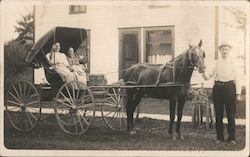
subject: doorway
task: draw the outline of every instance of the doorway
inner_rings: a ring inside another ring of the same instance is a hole
[[[119,32],[119,36],[120,40],[119,45],[119,79],[122,78],[123,78],[124,73],[124,69],[125,69],[139,62],[140,58],[140,29],[133,28],[129,29],[125,28],[127,29],[120,29]]]

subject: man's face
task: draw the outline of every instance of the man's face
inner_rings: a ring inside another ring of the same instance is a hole
[[[58,53],[60,50],[60,43],[57,43],[55,44],[57,48]]]
[[[225,59],[228,57],[230,51],[231,51],[230,47],[226,46],[222,46],[224,47],[221,47],[220,52],[221,52],[221,56],[224,60]]]

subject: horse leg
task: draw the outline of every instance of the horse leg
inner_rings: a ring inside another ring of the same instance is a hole
[[[132,122],[133,124],[133,113],[132,111],[134,92],[135,94],[134,89],[127,89],[127,102],[126,106],[127,118],[127,132],[128,130],[129,134],[133,134],[133,130],[132,132],[133,127]]]
[[[131,107],[132,113],[131,111],[132,115],[129,115],[132,117],[131,122],[131,130],[130,134],[134,135],[135,133],[136,135],[136,131],[134,129],[134,120],[133,122],[134,117],[132,116],[134,116],[134,112],[136,108],[140,102],[143,96],[143,92],[140,90],[136,90],[135,92],[133,101]]]
[[[176,132],[178,136],[179,139],[183,139],[185,138],[181,135],[180,128],[182,116],[183,109],[186,99],[185,101],[185,97],[181,96],[179,96],[178,99],[177,114],[178,118],[177,116],[176,131]]]
[[[176,139],[173,133],[173,124],[175,117],[175,112],[176,104],[176,100],[177,99],[174,98],[170,99],[170,123],[169,127],[168,132],[170,135],[170,137],[171,135],[174,141]]]

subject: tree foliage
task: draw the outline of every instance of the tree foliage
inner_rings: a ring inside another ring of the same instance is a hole
[[[28,47],[25,45],[13,40],[4,45],[4,72],[5,90],[7,90],[10,84],[14,81],[19,79],[32,81],[33,79],[33,70],[25,61],[27,55],[30,49],[30,47]]]
[[[13,26],[15,27],[15,32],[17,32],[19,34],[17,38],[16,37],[16,41],[18,41],[22,44],[29,44],[29,43],[33,44],[34,34],[34,17],[33,13],[30,13],[24,16],[19,20],[17,22],[17,26]]]
[[[230,7],[224,7],[230,14],[231,12],[231,16],[232,14],[237,24],[235,27],[237,29],[242,30],[240,31],[245,31],[246,27],[246,12],[243,12],[245,11],[238,9],[240,8]]]
[[[33,45],[34,31],[34,20],[33,15],[34,14],[30,13],[21,18],[21,19],[17,21],[17,26],[13,26],[15,27],[15,31],[19,34],[17,38],[5,44],[4,45],[4,74],[5,88],[5,92],[13,82],[13,81],[18,80],[27,80],[32,81],[33,79],[33,70],[25,61],[27,55]]]

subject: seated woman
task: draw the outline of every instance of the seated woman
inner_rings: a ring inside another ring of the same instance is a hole
[[[81,64],[79,63],[79,59],[75,54],[74,50],[71,46],[68,51],[68,59],[67,57],[70,66],[69,68],[71,69],[76,76],[78,80],[79,81],[84,83],[85,84],[87,83],[86,74],[85,69],[84,71],[85,67]]]
[[[69,64],[66,55],[64,53],[60,53],[60,43],[56,42],[58,43],[52,45],[52,47],[51,52],[46,55],[47,58],[52,65],[55,69],[62,77],[64,82],[73,81],[74,79],[74,74],[69,68],[70,65]]]

